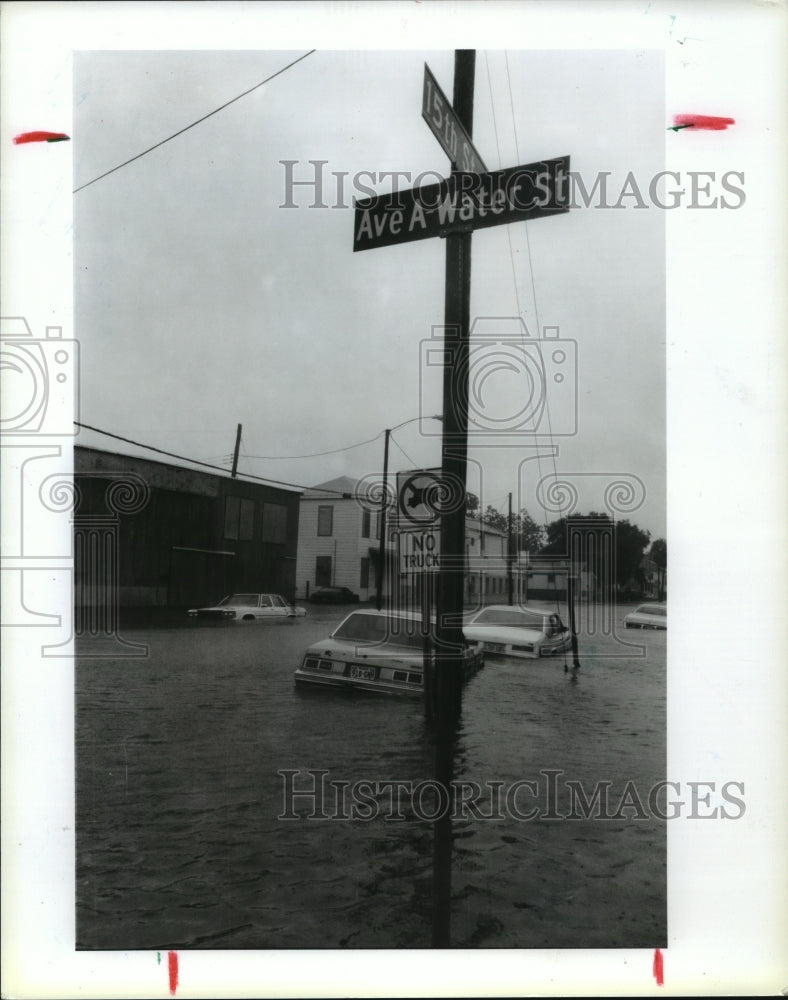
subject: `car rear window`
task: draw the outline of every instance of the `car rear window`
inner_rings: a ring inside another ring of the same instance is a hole
[[[258,606],[259,600],[259,594],[235,594],[220,602],[222,605],[231,606]]]
[[[334,633],[334,638],[364,642],[387,643],[421,649],[424,645],[421,621],[393,616],[384,617],[359,613],[349,616]]]

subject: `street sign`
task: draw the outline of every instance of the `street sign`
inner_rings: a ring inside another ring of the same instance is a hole
[[[569,155],[553,159],[483,174],[455,173],[440,183],[355,201],[353,252],[539,218],[567,213],[570,207]]]
[[[438,504],[441,498],[441,470],[418,470],[414,472],[397,473],[398,521],[401,529],[407,529],[416,526],[425,526],[434,525],[439,519]]]
[[[429,529],[421,530],[416,530],[399,530],[398,535],[401,573],[410,573],[430,571],[438,571],[440,567],[440,532]]]
[[[478,173],[486,173],[487,169],[467,133],[425,62],[422,110],[422,116],[428,125],[446,154],[459,171]]]

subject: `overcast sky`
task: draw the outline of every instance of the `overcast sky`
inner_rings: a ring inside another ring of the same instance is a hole
[[[440,370],[427,362],[425,343],[443,319],[445,247],[440,239],[352,253],[354,177],[365,170],[358,183],[382,192],[391,188],[382,171],[409,171],[408,188],[424,170],[447,175],[450,164],[420,115],[425,60],[451,100],[454,52],[316,52],[281,75],[159,148],[75,194],[75,329],[82,348],[81,421],[203,462],[229,463],[238,422],[243,425],[240,471],[307,486],[344,474],[359,477],[382,469],[383,429],[442,409]],[[663,54],[657,51],[510,51],[477,52],[473,141],[491,170],[565,155],[590,190],[599,171],[610,171],[608,201],[615,203],[630,170],[646,195],[646,210],[626,196],[619,210],[580,206],[565,215],[479,231],[473,237],[471,309],[473,317],[510,317],[505,341],[518,345],[517,314],[533,339],[542,327],[559,327],[569,364],[577,351],[577,434],[561,435],[572,426],[572,371],[541,417],[539,443],[557,445],[556,459],[521,464],[533,454],[534,434],[471,440],[468,487],[503,510],[508,491],[540,521],[555,519],[538,506],[534,491],[543,475],[569,476],[580,489],[577,511],[604,510],[604,486],[623,473],[639,477],[645,488],[643,505],[626,516],[658,537],[665,534],[665,213],[647,202],[649,179],[664,167],[665,128]],[[80,52],[74,58],[74,188],[79,187],[249,89],[303,53],[299,52]],[[482,394],[470,416],[480,421],[516,412],[532,390],[523,375],[500,369],[480,355],[475,375]],[[403,426],[393,437],[390,470],[440,465],[439,423]],[[294,179],[313,178],[312,160],[324,160],[323,208],[311,208],[313,189],[296,187],[288,210],[284,160],[295,160]],[[129,447],[83,431],[76,442],[129,452]],[[294,459],[371,439],[365,446],[322,457]],[[339,199],[334,172],[347,172]]]

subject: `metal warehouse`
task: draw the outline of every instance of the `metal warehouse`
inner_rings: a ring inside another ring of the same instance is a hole
[[[215,601],[233,590],[270,591],[294,598],[300,490],[214,473],[86,447],[74,447],[75,506],[74,511],[75,600],[76,610],[103,606],[128,607],[182,607]]]

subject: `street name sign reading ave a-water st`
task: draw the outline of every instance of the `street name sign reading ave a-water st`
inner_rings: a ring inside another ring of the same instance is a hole
[[[486,173],[487,169],[463,126],[425,62],[422,110],[422,116],[446,154],[459,171],[477,173]]]
[[[455,173],[439,183],[355,201],[354,252],[533,219],[567,213],[570,207],[569,155],[483,174]]]

